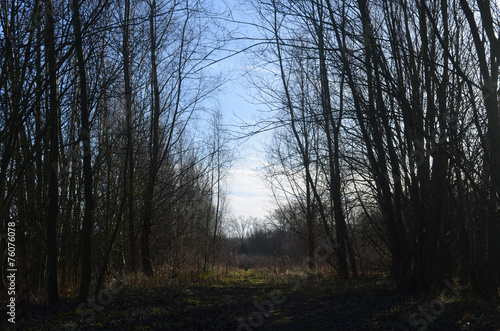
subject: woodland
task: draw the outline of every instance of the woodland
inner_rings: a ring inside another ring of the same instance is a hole
[[[186,329],[291,330],[394,329],[487,330],[500,328],[500,134],[500,3],[486,0],[356,0],[252,0],[248,1],[190,0],[6,0],[0,2],[0,295],[2,302],[0,324],[13,329]],[[274,207],[264,221],[231,215],[226,181],[237,156],[237,142],[260,133],[269,134],[261,174],[274,197]],[[252,91],[252,100],[263,116],[253,123],[231,125],[218,105],[226,87],[235,81],[225,62],[243,59],[244,74],[236,78]]]

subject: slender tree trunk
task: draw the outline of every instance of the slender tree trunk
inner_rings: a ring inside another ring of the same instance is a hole
[[[81,280],[79,299],[83,303],[89,296],[90,286],[92,271],[91,261],[92,249],[93,215],[94,208],[93,193],[93,185],[91,161],[90,131],[87,80],[83,50],[83,46],[79,10],[79,5],[78,0],[73,0],[72,6],[73,14],[73,25],[75,36],[75,48],[77,59],[78,74],[79,78],[81,122],[81,129],[80,138],[83,148],[83,165],[84,187],[84,200],[85,206],[82,227],[82,247]]]
[[[95,291],[96,299],[101,288],[104,281],[104,278],[115,240],[120,228],[123,217],[124,206],[126,199],[126,194],[124,193],[121,198],[118,210],[117,220],[113,231],[106,249],[99,272],[97,283]],[[126,182],[127,174],[127,168],[128,166],[126,161],[123,166],[122,175],[122,180],[124,184]],[[126,187],[127,186],[123,185],[124,191],[126,191]]]
[[[153,96],[153,101],[151,113],[151,132],[150,155],[149,177],[144,196],[144,204],[142,228],[141,243],[142,265],[144,273],[149,276],[153,275],[150,250],[150,239],[152,215],[152,211],[156,177],[158,169],[159,143],[159,126],[160,104],[160,96],[158,84],[157,73],[156,53],[157,49],[156,40],[156,26],[155,22],[156,10],[156,0],[153,0],[150,9],[150,15],[149,19],[150,27],[151,51],[151,88]]]
[[[36,95],[40,96],[35,105],[35,135],[41,142],[42,146],[38,147],[35,156],[35,173],[33,174],[37,179],[35,190],[36,201],[35,206],[41,209],[46,200],[45,179],[44,172],[43,151],[43,142],[47,133],[42,130],[43,121],[42,114],[42,102],[43,88],[42,49],[43,35],[42,26],[43,18],[41,14],[43,5],[38,4],[37,9],[39,13],[36,20],[37,26],[36,33],[39,44],[36,48],[35,66],[37,74],[36,83]],[[40,259],[34,263],[32,273],[34,281],[33,283],[34,291],[39,291],[41,284],[41,280],[38,276],[43,269]],[[34,232],[32,249],[34,253],[42,251],[42,239],[38,231]],[[46,213],[33,211],[37,214],[35,218],[35,227],[43,229],[43,223],[46,217]]]
[[[220,173],[221,171],[220,166],[221,166],[219,161],[220,159],[220,152],[218,152],[217,155],[218,162],[217,169],[217,193],[215,211],[214,227],[212,239],[212,259],[215,264],[216,249],[217,233],[219,225],[220,211],[220,204],[221,200],[220,185],[221,177],[220,179],[221,174]]]
[[[500,41],[496,36],[489,2],[484,0],[477,0],[482,24],[490,45],[490,53],[488,57],[485,47],[486,41],[481,39],[480,31],[475,20],[475,16],[466,0],[460,0],[460,4],[468,22],[472,35],[479,63],[479,67],[483,81],[482,94],[486,111],[488,131],[486,141],[481,142],[485,153],[487,170],[491,177],[489,183],[491,187],[487,203],[488,209],[487,236],[477,239],[487,242],[487,251],[486,270],[481,270],[482,286],[482,294],[491,301],[496,302],[500,301],[498,293],[498,258],[500,246],[498,239],[499,234],[498,217],[499,211],[498,207],[500,192],[500,121],[498,95],[498,88],[500,53]]]
[[[378,68],[377,59],[372,53],[376,49],[370,19],[367,10],[367,4],[365,0],[359,0],[358,4],[360,11],[363,30],[363,34],[365,65],[367,76],[366,80],[368,93],[368,98],[366,105],[362,103],[363,97],[359,92],[346,48],[342,40],[340,27],[335,22],[333,26],[333,31],[339,47],[340,56],[348,85],[352,93],[356,117],[366,148],[368,158],[374,178],[377,184],[377,192],[381,209],[386,223],[385,227],[388,233],[388,243],[391,256],[391,270],[395,281],[401,289],[406,287],[406,273],[400,267],[404,252],[398,234],[398,229],[392,203],[392,196],[387,176],[387,166],[382,133],[375,111],[376,91],[374,84],[373,70]],[[336,21],[331,1],[327,0],[326,3],[332,22]]]
[[[221,131],[222,129],[221,114],[217,113],[214,124],[215,126],[215,149],[217,161],[216,165],[217,167],[217,183],[216,187],[217,193],[215,211],[214,228],[212,240],[212,258],[215,265],[217,232],[220,224],[221,208],[221,187],[222,173],[221,154],[222,144]]]
[[[50,146],[49,153],[49,171],[48,206],[46,227],[47,233],[47,241],[48,257],[47,261],[48,287],[49,302],[54,303],[59,301],[57,266],[58,255],[57,240],[57,224],[59,211],[58,172],[59,145],[58,140],[58,130],[59,106],[57,82],[56,54],[55,49],[53,7],[52,0],[45,1],[46,25],[46,53],[48,64],[49,86],[49,103],[48,107],[49,137]]]
[[[314,228],[315,219],[314,204],[314,200],[311,196],[311,190],[310,183],[306,181],[306,214],[307,236],[308,260],[308,267],[311,271],[316,268],[315,253],[316,246]]]
[[[306,180],[310,185],[315,199],[318,204],[318,209],[320,214],[323,227],[327,237],[335,251],[337,245],[334,238],[327,220],[327,215],[320,196],[312,177],[309,165],[310,165],[310,159],[308,154],[304,147],[297,129],[296,120],[294,113],[295,110],[290,93],[288,82],[285,72],[281,47],[282,42],[280,38],[279,32],[278,17],[277,19],[278,12],[277,3],[273,0],[273,23],[274,42],[276,43],[277,57],[280,70],[281,81],[285,94],[285,103],[290,115],[290,123],[291,129],[298,146],[299,152],[303,162]],[[328,256],[327,259],[329,264],[334,265],[330,256]]]
[[[134,222],[135,218],[134,211],[134,168],[133,149],[132,114],[132,94],[130,68],[130,41],[129,37],[130,23],[130,0],[125,0],[125,9],[123,41],[124,81],[125,85],[125,105],[127,129],[126,161],[128,169],[128,178],[125,182],[125,187],[124,194],[126,195],[128,203],[129,239],[130,269],[135,273],[137,269],[136,264],[135,232],[134,227]]]
[[[330,194],[333,204],[337,242],[336,252],[338,262],[339,274],[342,279],[349,279],[346,244],[347,238],[347,227],[341,199],[341,187],[340,168],[338,148],[338,132],[335,132],[337,141],[333,141],[332,136],[332,125],[334,125],[330,96],[330,92],[328,72],[326,62],[323,26],[323,16],[321,7],[318,3],[318,12],[319,20],[316,24],[320,65],[321,89],[321,100],[323,112],[325,132],[327,138],[328,150],[329,174],[330,178],[329,183]],[[333,130],[337,131],[339,128],[334,127]]]

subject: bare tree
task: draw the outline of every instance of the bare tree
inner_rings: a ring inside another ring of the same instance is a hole
[[[498,261],[498,252],[500,247],[497,239],[500,232],[498,224],[500,188],[500,125],[498,84],[499,78],[500,52],[499,40],[496,36],[495,31],[499,24],[493,20],[490,1],[477,0],[477,6],[479,10],[480,23],[466,0],[461,0],[460,5],[468,22],[475,48],[475,53],[479,63],[479,71],[482,79],[481,90],[487,121],[487,136],[480,136],[485,158],[485,177],[487,177],[487,183],[491,188],[486,199],[486,203],[488,210],[488,220],[485,225],[487,229],[487,238],[482,238],[488,242],[485,252],[486,259],[485,264],[487,270],[478,273],[476,278],[478,290],[491,301],[498,302],[500,299],[498,295],[498,279],[497,275],[500,268]],[[481,29],[485,32],[487,38],[481,36]]]
[[[78,1],[74,0],[72,4],[73,18],[73,26],[75,34],[75,48],[77,60],[80,93],[79,94],[80,101],[81,123],[80,139],[83,147],[83,164],[84,186],[85,210],[82,225],[82,254],[81,281],[79,299],[83,303],[89,296],[90,286],[92,271],[91,261],[92,253],[92,237],[94,218],[93,220],[94,205],[91,154],[89,112],[89,102],[87,89],[88,85],[83,48],[80,14],[80,5]]]
[[[50,145],[50,154],[49,161],[50,167],[48,196],[49,202],[47,216],[47,236],[48,258],[48,291],[50,303],[59,301],[57,259],[58,261],[57,232],[57,222],[59,211],[58,196],[59,198],[58,185],[59,157],[58,129],[59,121],[59,106],[57,80],[56,55],[55,51],[54,30],[54,9],[51,1],[45,2],[46,24],[46,48],[48,63],[50,96],[49,97],[49,117],[50,129],[49,133]]]

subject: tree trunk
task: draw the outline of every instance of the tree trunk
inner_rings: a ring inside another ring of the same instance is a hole
[[[48,65],[49,83],[49,103],[48,107],[49,137],[50,146],[49,153],[49,171],[48,206],[46,227],[47,233],[47,245],[48,253],[47,261],[48,289],[49,302],[54,303],[59,301],[57,266],[58,255],[57,240],[57,225],[59,210],[59,204],[58,200],[59,196],[58,187],[58,161],[59,155],[58,130],[59,106],[57,82],[56,54],[55,47],[53,9],[52,1],[48,0],[45,4],[46,22],[46,48]]]
[[[79,10],[79,5],[78,0],[73,0],[72,6],[73,14],[73,25],[75,36],[75,48],[77,59],[77,66],[79,79],[81,122],[81,127],[80,140],[82,141],[83,151],[84,202],[85,206],[82,227],[82,247],[81,280],[79,299],[81,303],[89,297],[90,286],[92,271],[91,261],[92,249],[93,215],[94,206],[93,195],[93,184],[91,162],[90,127],[89,122],[89,108],[88,103],[87,80],[83,50],[83,46]]]
[[[156,177],[158,169],[159,143],[159,126],[160,104],[160,96],[158,84],[157,73],[156,53],[157,49],[156,40],[156,27],[155,23],[156,9],[156,1],[153,0],[150,9],[150,14],[149,21],[150,25],[151,53],[151,88],[153,96],[153,101],[151,113],[151,131],[150,154],[150,160],[148,181],[144,196],[144,205],[142,226],[141,243],[142,265],[144,273],[149,276],[153,275],[150,250],[150,239],[152,215],[152,211]]]
[[[125,95],[125,105],[127,129],[126,161],[128,169],[128,178],[125,182],[125,188],[124,193],[126,196],[128,203],[129,238],[130,270],[135,273],[137,269],[136,264],[135,232],[134,227],[134,221],[135,217],[134,212],[134,168],[133,149],[132,114],[132,96],[130,70],[130,41],[129,37],[130,23],[130,0],[125,0],[125,9],[123,41],[123,59],[124,73]]]
[[[336,252],[338,263],[338,268],[339,274],[342,279],[349,279],[349,274],[348,270],[346,245],[347,239],[347,227],[341,199],[341,184],[340,169],[338,147],[338,130],[335,126],[332,112],[328,72],[326,62],[323,27],[323,18],[322,9],[318,3],[318,10],[319,22],[316,23],[320,66],[321,88],[321,100],[324,122],[324,128],[327,140],[327,144],[329,168],[329,185],[330,197],[333,201],[334,217],[337,242]],[[334,133],[336,141],[332,140],[332,128],[335,132]]]
[[[500,301],[498,293],[498,252],[500,245],[498,240],[499,230],[498,221],[500,189],[500,120],[499,116],[498,87],[500,55],[500,40],[496,37],[489,1],[477,0],[482,26],[489,40],[490,52],[489,59],[485,47],[486,41],[481,39],[481,32],[476,23],[474,14],[471,10],[466,0],[461,0],[460,4],[468,22],[472,34],[483,82],[482,93],[487,116],[488,131],[486,141],[482,141],[486,159],[486,167],[490,177],[489,185],[491,186],[487,203],[488,209],[487,234],[484,238],[477,239],[487,241],[487,253],[486,270],[482,270],[482,293],[488,300],[496,302]]]
[[[283,62],[283,58],[281,48],[282,41],[279,34],[278,14],[278,10],[276,2],[273,2],[273,16],[274,14],[273,23],[273,32],[276,45],[278,63],[281,77],[280,78],[285,94],[285,104],[290,116],[290,125],[292,132],[297,144],[304,168],[306,180],[310,185],[315,199],[318,204],[318,209],[320,214],[323,227],[327,237],[335,252],[336,243],[327,220],[327,215],[320,196],[318,192],[312,177],[309,165],[310,165],[310,159],[308,154],[301,141],[299,133],[297,129],[295,114],[294,115],[295,108],[292,100]],[[330,265],[334,266],[330,255],[326,258]]]

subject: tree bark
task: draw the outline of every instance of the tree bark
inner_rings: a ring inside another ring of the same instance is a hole
[[[482,142],[486,159],[486,167],[490,177],[489,182],[491,186],[487,203],[488,208],[487,237],[478,239],[487,241],[487,251],[486,270],[482,271],[480,288],[483,296],[492,301],[496,302],[500,301],[498,293],[498,258],[500,246],[498,239],[500,231],[498,223],[498,205],[500,197],[500,121],[498,95],[498,88],[500,53],[500,40],[495,36],[489,1],[477,0],[481,21],[490,45],[490,52],[489,57],[485,47],[486,41],[481,39],[481,33],[475,20],[475,16],[466,0],[460,0],[460,4],[468,22],[472,35],[479,63],[479,68],[483,81],[482,94],[486,111],[488,132],[486,140]]]
[[[329,179],[329,185],[330,197],[333,201],[334,217],[337,243],[336,252],[337,257],[339,274],[342,279],[349,279],[347,259],[347,250],[346,246],[347,238],[347,227],[341,199],[341,183],[338,141],[340,128],[336,127],[333,119],[328,72],[326,61],[324,40],[322,7],[318,4],[318,22],[314,22],[317,31],[319,59],[320,63],[321,100],[324,122],[324,128],[327,140]],[[334,141],[332,137],[332,129],[334,134],[336,140]]]
[[[83,168],[84,200],[85,207],[82,225],[82,249],[81,280],[79,298],[80,302],[85,301],[89,296],[90,286],[92,271],[92,247],[93,217],[94,206],[93,195],[93,184],[91,159],[90,131],[87,80],[83,50],[83,45],[78,0],[73,0],[72,6],[73,16],[73,25],[75,36],[75,48],[77,60],[77,65],[79,81],[81,121],[81,127],[80,138],[83,148]]]
[[[150,6],[150,11],[149,22],[150,26],[151,60],[151,82],[152,98],[153,102],[151,112],[151,130],[150,153],[150,160],[148,180],[144,196],[144,203],[141,240],[142,268],[145,274],[149,276],[153,275],[150,250],[150,239],[152,216],[152,209],[155,187],[156,176],[158,169],[159,143],[159,126],[160,104],[160,95],[158,85],[156,55],[157,48],[156,41],[156,26],[155,22],[156,12],[156,0],[153,0]]]
[[[48,63],[49,85],[49,103],[48,107],[49,135],[50,148],[49,151],[49,175],[48,202],[47,220],[46,224],[48,257],[47,261],[48,287],[49,302],[54,303],[59,301],[58,282],[58,267],[57,262],[58,258],[57,235],[57,226],[59,210],[58,174],[59,168],[58,162],[59,154],[58,129],[59,120],[59,106],[57,80],[56,57],[54,31],[53,5],[51,0],[45,1],[46,25],[46,54]]]
[[[126,196],[128,204],[129,238],[130,270],[135,273],[137,271],[136,262],[135,232],[134,225],[135,214],[134,211],[134,170],[133,147],[132,106],[132,94],[130,68],[130,39],[129,35],[130,31],[130,0],[125,0],[125,10],[123,40],[123,62],[124,70],[125,100],[126,122],[127,128],[126,161],[128,169],[128,178],[125,182],[125,188],[124,192]]]

